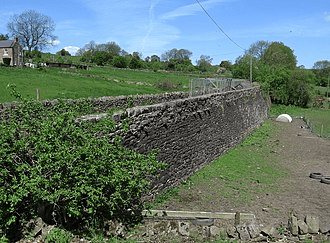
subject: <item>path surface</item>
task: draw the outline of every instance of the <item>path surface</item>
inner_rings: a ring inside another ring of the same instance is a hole
[[[215,202],[205,206],[198,204],[198,198],[189,200],[185,200],[184,204],[189,206],[192,211],[242,212],[251,213],[256,214],[257,224],[266,226],[267,225],[279,226],[280,224],[287,225],[290,211],[294,211],[300,219],[304,219],[308,215],[320,217],[320,222],[330,224],[330,185],[322,183],[318,180],[312,179],[308,176],[312,172],[321,172],[326,175],[330,175],[330,141],[321,138],[313,134],[307,129],[303,120],[299,119],[295,119],[290,123],[286,123],[271,121],[278,127],[279,132],[272,139],[277,140],[279,145],[276,149],[276,155],[278,159],[289,172],[289,176],[283,180],[277,181],[276,186],[280,188],[279,192],[258,194],[251,205],[242,204],[235,206],[231,203],[221,199],[220,202]],[[170,210],[181,210],[182,203],[172,203],[164,207]],[[192,195],[197,194],[192,191]]]
[[[307,215],[318,216],[323,223],[330,223],[330,185],[322,183],[318,180],[312,179],[308,176],[312,172],[321,172],[326,175],[330,175],[330,141],[321,138],[313,134],[305,128],[305,123],[300,119],[294,119],[292,123],[274,123],[281,128],[278,138],[282,147],[277,153],[280,159],[289,170],[290,176],[285,180],[277,182],[280,187],[285,189],[284,192],[272,195],[258,199],[253,207],[254,212],[261,222],[267,223],[272,222],[277,223],[282,222],[286,224],[288,217],[288,212],[292,209],[297,213],[299,218],[303,219]],[[277,210],[263,211],[262,208],[268,205]]]

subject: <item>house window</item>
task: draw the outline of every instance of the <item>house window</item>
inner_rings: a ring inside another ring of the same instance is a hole
[[[4,56],[8,56],[8,49],[4,49]]]

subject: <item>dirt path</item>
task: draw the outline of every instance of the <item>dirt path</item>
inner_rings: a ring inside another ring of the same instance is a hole
[[[300,219],[304,219],[308,215],[320,217],[320,222],[330,224],[330,185],[322,183],[318,180],[312,179],[308,176],[312,172],[321,172],[326,175],[330,175],[330,141],[322,139],[312,133],[307,129],[303,120],[299,119],[294,119],[292,123],[286,123],[271,121],[278,127],[279,132],[271,139],[279,141],[276,150],[276,154],[277,158],[289,172],[289,176],[283,180],[277,181],[275,186],[280,189],[275,193],[262,193],[257,195],[255,200],[249,205],[242,203],[235,206],[230,202],[222,198],[213,202],[211,201],[206,205],[199,204],[199,196],[198,192],[192,190],[189,198],[182,198],[184,203],[171,202],[162,209],[175,210],[182,210],[183,207],[192,211],[242,212],[251,213],[256,214],[257,224],[266,226],[267,225],[279,226],[280,224],[287,225],[290,211],[294,211]]]
[[[305,128],[305,123],[300,119],[294,119],[292,123],[283,123],[275,122],[276,126],[280,126],[280,133],[277,135],[280,142],[281,148],[277,153],[279,158],[289,170],[290,175],[287,179],[277,182],[279,187],[284,189],[284,192],[273,194],[275,195],[266,195],[256,200],[255,204],[252,209],[260,221],[266,224],[270,222],[278,223],[282,222],[286,224],[288,217],[288,212],[293,209],[298,215],[302,219],[307,215],[319,216],[321,223],[330,223],[330,185],[322,183],[318,180],[312,179],[308,176],[312,172],[321,172],[326,175],[330,175],[330,141],[321,138],[313,134]],[[270,210],[261,210],[270,206]]]

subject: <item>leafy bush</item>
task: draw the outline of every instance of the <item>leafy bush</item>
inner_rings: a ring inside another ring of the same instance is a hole
[[[94,55],[92,59],[92,62],[95,63],[100,66],[104,66],[104,65],[112,60],[113,56],[109,53],[105,51],[95,51]]]
[[[129,59],[128,57],[120,56],[115,56],[112,62],[112,64],[114,67],[121,68],[127,68],[129,64]]]
[[[129,68],[134,69],[139,69],[143,67],[143,63],[140,59],[135,56],[133,56],[130,61],[129,66]]]
[[[37,214],[42,217],[45,222],[50,222],[66,226],[73,226],[79,223],[90,227],[101,226],[106,219],[116,219],[128,224],[141,219],[142,206],[141,195],[146,192],[150,179],[157,174],[159,170],[165,168],[165,164],[157,162],[155,151],[147,155],[142,155],[121,146],[121,140],[117,136],[112,143],[106,135],[113,131],[115,124],[111,118],[104,118],[97,122],[78,122],[75,118],[92,111],[88,101],[81,101],[81,105],[71,105],[60,100],[54,108],[49,108],[38,102],[23,101],[20,105],[13,107],[7,107],[0,115],[0,141],[1,145],[0,152],[1,161],[0,168],[0,228],[5,236],[9,234],[12,227],[32,218]]]

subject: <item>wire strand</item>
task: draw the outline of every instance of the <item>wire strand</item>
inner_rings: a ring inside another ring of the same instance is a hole
[[[200,0],[196,0],[196,1],[200,6],[206,14],[213,22],[224,35],[232,42],[241,49],[245,51],[247,50],[243,48],[228,36],[216,22],[209,14],[199,1]]]

